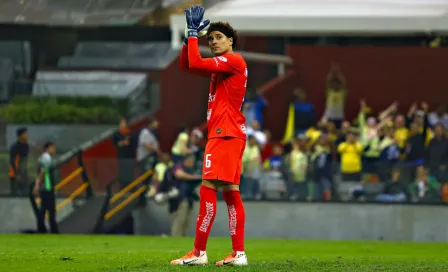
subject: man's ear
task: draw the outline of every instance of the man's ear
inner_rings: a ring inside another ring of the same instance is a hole
[[[229,39],[229,40],[233,46],[233,37],[232,37],[230,38]]]

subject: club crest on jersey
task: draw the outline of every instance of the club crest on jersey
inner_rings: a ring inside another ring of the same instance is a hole
[[[220,129],[219,127],[216,131],[217,134],[220,134],[222,131],[221,127]]]

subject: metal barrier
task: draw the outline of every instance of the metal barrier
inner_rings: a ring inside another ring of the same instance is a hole
[[[119,181],[115,179],[109,182],[107,186],[107,192],[106,199],[102,208],[101,216],[97,223],[95,227],[95,233],[101,233],[103,228],[104,221],[110,220],[116,214],[127,206],[133,201],[145,193],[148,187],[146,184],[142,185],[143,181],[149,180],[153,173],[152,168],[138,177],[128,185],[115,194],[112,193],[112,186]],[[126,197],[119,203],[117,201],[121,199],[128,193],[133,190],[134,190],[132,193]],[[137,187],[138,187],[135,191],[134,189]]]

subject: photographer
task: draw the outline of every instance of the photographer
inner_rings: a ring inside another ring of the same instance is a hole
[[[168,199],[169,203],[169,212],[173,215],[171,231],[171,236],[185,236],[188,228],[194,201],[199,199],[195,191],[196,187],[201,183],[202,175],[194,174],[195,170],[195,156],[191,154],[184,157],[183,160],[172,168],[167,170],[164,181],[160,184],[159,192],[156,196],[155,199],[157,203],[161,203]]]

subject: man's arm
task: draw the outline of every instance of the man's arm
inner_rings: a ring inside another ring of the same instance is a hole
[[[210,76],[211,73],[208,72],[203,70],[194,69],[189,67],[188,52],[188,45],[183,43],[180,56],[180,67],[182,71],[189,72],[197,75],[206,77]]]
[[[127,136],[126,137],[125,135],[125,139],[121,140],[120,141],[119,134],[118,132],[114,134],[113,140],[113,144],[117,147],[122,147],[130,144],[128,138],[126,138]]]
[[[33,190],[33,194],[36,195],[38,194],[39,190],[40,189],[42,185],[42,181],[44,177],[44,172],[42,171],[41,170],[37,177],[35,181],[34,189]]]
[[[198,175],[192,175],[187,173],[180,168],[179,168],[175,170],[174,174],[177,179],[184,180],[198,180],[202,179],[202,176]]]
[[[16,156],[18,152],[17,149],[17,145],[13,144],[15,145],[11,146],[9,154],[10,160],[10,166],[14,175],[17,175],[16,162]]]
[[[189,67],[191,68],[209,72],[210,73],[235,73],[237,69],[230,64],[228,59],[224,56],[211,58],[202,58],[199,51],[198,39],[194,37],[189,37],[188,42],[188,55]]]

